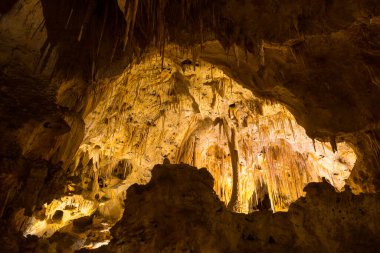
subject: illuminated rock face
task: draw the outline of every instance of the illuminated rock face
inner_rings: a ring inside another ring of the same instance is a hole
[[[50,237],[56,231],[60,229],[69,224],[70,221],[92,214],[97,208],[96,204],[92,201],[86,200],[80,195],[74,196],[67,196],[57,200],[53,200],[49,205],[45,205],[42,211],[40,213],[43,215],[34,217],[30,220],[30,224],[23,234],[27,235],[32,234],[41,237]],[[60,217],[59,219],[55,218],[59,215]]]
[[[109,184],[118,169],[131,182],[146,183],[150,177],[150,169],[156,164],[163,163],[165,159],[173,163],[186,163],[200,168],[205,166],[215,178],[215,190],[225,203],[229,203],[234,194],[236,201],[230,209],[245,213],[255,210],[267,193],[274,211],[287,210],[290,203],[303,195],[303,188],[307,183],[320,181],[323,176],[338,190],[342,189],[345,180],[349,175],[356,158],[352,150],[344,143],[338,143],[338,152],[334,153],[329,144],[311,140],[305,133],[285,107],[273,102],[258,99],[249,91],[230,79],[220,70],[209,64],[202,62],[191,64],[177,63],[169,58],[165,59],[162,71],[160,56],[152,55],[143,59],[141,63],[134,65],[115,81],[107,85],[96,108],[85,119],[86,128],[85,138],[78,151],[72,169],[80,173],[87,172],[88,178],[95,178],[95,182],[101,180],[103,184]],[[92,196],[97,194],[104,195],[104,191],[92,180]],[[126,161],[120,168],[119,163]],[[234,170],[237,176],[234,181]],[[237,190],[232,196],[235,186]]]
[[[70,195],[45,205],[43,209],[46,218],[35,217],[29,220],[24,233],[47,237],[71,223],[75,219],[92,214],[96,211],[102,218],[103,230],[108,231],[109,227],[121,218],[126,189],[133,183],[147,183],[150,178],[150,170],[156,164],[169,162],[190,164],[199,168],[206,167],[215,179],[214,189],[220,198],[231,211],[247,213],[262,209],[270,209],[274,211],[286,211],[292,202],[304,195],[303,189],[309,182],[319,182],[323,176],[338,190],[342,190],[356,159],[355,152],[344,143],[339,143],[337,152],[333,152],[331,145],[310,139],[286,108],[277,103],[255,97],[251,92],[229,78],[219,69],[202,61],[195,64],[176,63],[177,58],[166,58],[162,69],[160,56],[152,54],[128,69],[116,81],[105,83],[97,107],[84,119],[85,129],[84,138],[70,167],[71,174],[80,181],[66,186],[66,190]],[[63,210],[63,218],[57,222],[50,222],[55,212]]]

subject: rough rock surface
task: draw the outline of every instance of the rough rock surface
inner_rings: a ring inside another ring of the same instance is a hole
[[[307,195],[291,205],[289,212],[285,213],[258,212],[246,215],[228,212],[213,190],[213,179],[206,169],[198,169],[185,164],[180,165],[158,165],[153,169],[151,181],[146,185],[133,185],[128,189],[123,218],[115,226],[111,231],[114,238],[109,245],[99,248],[97,252],[241,252],[377,252],[380,242],[379,202],[380,198],[379,194],[371,194],[353,195],[349,189],[341,193],[336,193],[328,183],[311,183],[305,189]]]

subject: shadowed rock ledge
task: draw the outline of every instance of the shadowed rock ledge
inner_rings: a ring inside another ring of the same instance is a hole
[[[109,245],[101,247],[95,252],[235,252],[376,252],[380,244],[379,202],[380,198],[379,194],[353,195],[349,189],[337,194],[328,183],[311,183],[305,189],[307,195],[293,203],[287,213],[258,212],[247,215],[228,212],[213,190],[213,179],[207,170],[182,164],[180,165],[156,165],[152,172],[152,180],[146,185],[133,185],[128,189],[123,218],[111,230],[114,238]]]

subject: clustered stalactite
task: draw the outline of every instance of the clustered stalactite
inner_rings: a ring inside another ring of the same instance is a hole
[[[254,211],[267,193],[271,201],[271,209],[277,211],[287,209],[291,202],[303,195],[302,189],[308,182],[321,180],[325,176],[338,190],[342,188],[355,160],[355,155],[346,145],[340,144],[340,151],[345,159],[338,162],[339,155],[333,153],[330,146],[317,141],[314,142],[305,135],[304,131],[285,108],[277,104],[255,98],[250,92],[231,80],[215,67],[204,62],[198,62],[195,68],[187,66],[168,58],[164,62],[165,70],[161,71],[161,58],[154,54],[147,57],[137,65],[132,67],[114,83],[111,89],[104,93],[93,113],[89,114],[85,120],[86,127],[84,140],[70,168],[74,175],[87,178],[92,186],[85,187],[93,198],[97,194],[102,199],[107,188],[121,181],[115,181],[115,169],[121,161],[126,161],[122,179],[128,178],[126,185],[135,182],[147,183],[150,177],[150,170],[154,164],[161,163],[166,159],[174,163],[187,163],[195,166],[208,168],[216,179],[215,190],[232,211],[249,212]],[[332,171],[330,167],[335,164],[337,168]],[[100,180],[103,187],[98,192]],[[178,52],[178,59],[184,57]],[[125,197],[120,195],[121,201]]]

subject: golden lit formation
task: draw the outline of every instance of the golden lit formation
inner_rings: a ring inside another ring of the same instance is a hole
[[[85,137],[69,169],[74,177],[81,178],[78,184],[84,190],[83,197],[75,195],[62,198],[45,206],[47,217],[41,221],[33,217],[25,233],[48,237],[55,231],[69,225],[75,219],[93,214],[97,210],[100,224],[104,224],[103,229],[108,230],[122,215],[125,191],[132,183],[147,183],[150,178],[150,171],[156,163],[187,163],[199,168],[206,167],[215,179],[214,189],[230,210],[246,213],[261,209],[270,209],[274,211],[286,211],[291,203],[303,195],[303,187],[310,182],[319,182],[323,177],[338,190],[342,189],[353,167],[356,157],[352,149],[344,143],[337,143],[338,152],[334,152],[330,144],[310,139],[302,127],[298,125],[291,113],[283,105],[255,97],[251,92],[229,78],[220,70],[205,62],[179,61],[167,58],[162,67],[161,58],[157,55],[151,55],[128,69],[116,80],[109,80],[95,93],[100,94],[96,108],[85,117]],[[54,223],[48,223],[59,209],[63,212],[62,218]],[[67,193],[75,192],[75,184],[67,187]]]

